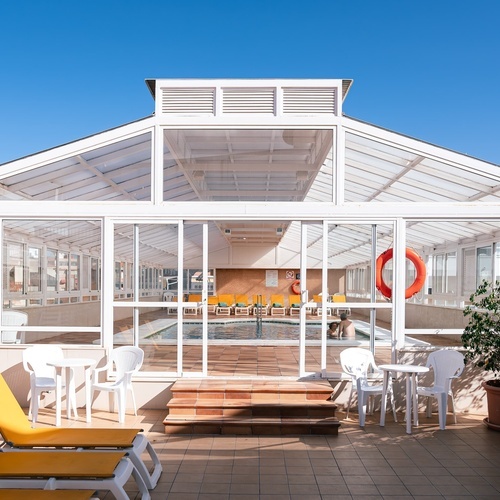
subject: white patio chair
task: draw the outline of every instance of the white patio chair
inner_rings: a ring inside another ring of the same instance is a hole
[[[114,394],[118,401],[118,419],[119,423],[123,423],[125,418],[126,402],[127,392],[131,393],[134,411],[134,415],[137,415],[135,397],[132,385],[132,375],[138,371],[142,366],[144,358],[144,351],[138,347],[130,346],[124,346],[113,349],[110,353],[108,361],[105,367],[95,369],[93,375],[92,392],[99,391],[110,392],[110,412],[114,412],[114,398],[111,397]],[[116,375],[116,379],[111,381],[99,382],[99,373],[112,369],[114,368]]]
[[[47,361],[52,361],[65,358],[63,351],[60,347],[53,345],[34,345],[23,350],[23,367],[30,375],[30,402],[28,415],[32,418],[32,422],[36,424],[41,401],[41,395],[46,392],[50,392],[56,389],[55,368],[47,365]],[[76,417],[76,401],[74,400],[67,402],[73,411]]]
[[[454,422],[457,423],[455,409],[454,398],[451,386],[453,379],[457,378],[462,374],[464,367],[464,356],[459,352],[455,350],[445,349],[441,349],[430,354],[427,360],[427,366],[432,369],[434,376],[434,381],[433,385],[428,387],[417,386],[417,396],[427,396],[426,416],[430,419],[432,412],[431,398],[436,398],[438,403],[439,425],[441,430],[445,430],[448,404],[448,398],[451,398],[451,406],[454,418]]]
[[[340,352],[340,358],[342,369],[345,373],[351,376],[352,383],[347,406],[346,418],[348,418],[353,392],[357,392],[358,399],[359,427],[364,427],[366,414],[372,414],[374,406],[373,400],[375,395],[383,394],[383,384],[381,378],[379,384],[369,380],[370,366],[373,374],[382,374],[382,371],[378,369],[371,351],[361,348],[348,348]],[[391,379],[389,378],[388,392],[390,395],[391,404],[395,421],[397,421],[393,395]]]
[[[28,316],[25,312],[10,310],[3,310],[2,313],[2,326],[24,326],[28,324]],[[10,330],[3,330],[1,334],[1,339],[3,344],[8,344],[21,343],[22,338],[18,338],[19,329],[14,329]]]

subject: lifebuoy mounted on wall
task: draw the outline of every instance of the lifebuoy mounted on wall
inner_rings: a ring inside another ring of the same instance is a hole
[[[296,280],[291,284],[291,288],[294,294],[296,295],[300,295],[300,280]]]
[[[425,282],[426,274],[426,267],[424,262],[420,256],[413,250],[409,248],[406,248],[406,258],[410,260],[414,265],[416,269],[416,277],[414,281],[405,291],[405,299],[408,299],[420,291]],[[378,256],[376,263],[376,286],[382,295],[390,299],[392,296],[392,290],[384,281],[382,276],[383,268],[388,261],[393,258],[393,249],[390,248]]]

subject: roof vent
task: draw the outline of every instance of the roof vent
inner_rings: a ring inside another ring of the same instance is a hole
[[[333,87],[331,88],[326,87],[324,88],[283,88],[283,113],[288,114],[336,114],[336,99],[337,89]]]
[[[213,115],[215,111],[215,88],[161,88],[161,97],[162,113],[169,114],[183,114],[188,113],[205,114],[209,114]]]
[[[223,113],[248,113],[271,114],[275,114],[275,88],[223,88]]]

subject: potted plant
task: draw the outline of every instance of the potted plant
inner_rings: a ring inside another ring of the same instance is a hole
[[[500,430],[500,380],[498,376],[500,372],[500,281],[492,282],[484,280],[470,297],[470,304],[465,308],[463,314],[468,318],[468,323],[462,334],[462,344],[466,348],[465,357],[466,361],[471,361],[476,366],[493,375],[492,379],[483,381],[482,385],[487,394],[488,416],[484,421],[491,429]]]

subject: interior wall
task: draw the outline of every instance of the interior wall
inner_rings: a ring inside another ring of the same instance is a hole
[[[100,324],[100,301],[93,302],[83,302],[71,304],[52,305],[41,307],[33,307],[21,309],[15,309],[28,314],[28,326],[69,326],[98,327]],[[35,341],[46,340],[51,338],[60,336],[62,332],[24,332],[24,343],[28,343]],[[131,314],[131,309],[127,308],[114,308],[114,320],[116,321],[130,318]],[[141,298],[141,302],[162,301],[160,296],[149,297]],[[146,307],[141,309],[142,313],[158,310],[158,307]]]
[[[467,321],[463,314],[463,310],[459,308],[434,306],[422,304],[417,304],[407,303],[405,309],[405,322],[406,328],[413,329],[463,329],[467,325]],[[389,309],[377,309],[377,319],[390,324],[392,320],[392,311]],[[368,318],[370,313],[368,309],[356,309],[356,314]],[[355,302],[364,302],[364,299],[356,299]]]
[[[216,269],[216,287],[215,294],[247,294],[250,298],[255,294],[260,294],[270,299],[271,294],[282,294],[286,297],[293,294],[291,286],[295,279],[300,273],[300,269],[277,269],[278,281],[277,286],[270,287],[266,286],[266,269],[253,269],[244,268],[240,269]],[[330,294],[339,293],[344,293],[345,270],[328,270],[328,290]],[[322,287],[322,271],[319,269],[311,269],[307,271],[307,289],[309,293],[309,299],[312,300],[313,295],[321,293]]]

